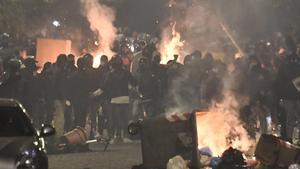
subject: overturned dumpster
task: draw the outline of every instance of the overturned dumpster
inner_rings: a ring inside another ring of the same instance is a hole
[[[189,168],[200,168],[197,139],[196,122],[195,113],[172,113],[156,117],[158,118],[149,119],[135,123],[129,125],[129,132],[132,134],[139,134],[141,139],[142,155],[143,163],[141,168],[150,169],[165,169],[168,162],[173,156],[179,155],[189,162]]]

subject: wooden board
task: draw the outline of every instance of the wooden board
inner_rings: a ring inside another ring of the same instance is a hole
[[[70,40],[66,40],[48,39],[38,38],[37,41],[36,55],[36,59],[38,62],[38,66],[43,67],[43,65],[47,62],[55,63],[53,62],[55,62],[58,55],[61,54],[70,54],[71,52],[71,42]]]

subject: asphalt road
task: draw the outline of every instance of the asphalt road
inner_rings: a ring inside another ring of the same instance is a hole
[[[49,169],[131,169],[132,165],[137,165],[142,163],[140,143],[122,144],[110,145],[107,151],[103,152],[104,146],[98,143],[90,145],[91,152],[81,153],[60,154],[54,155],[49,155]]]

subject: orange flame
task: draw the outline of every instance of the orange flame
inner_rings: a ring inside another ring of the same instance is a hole
[[[163,31],[161,44],[160,45],[160,52],[162,56],[162,58],[161,63],[165,64],[166,63],[170,60],[174,59],[174,54],[178,54],[181,52],[183,45],[184,47],[184,42],[181,38],[181,37],[180,33],[176,31],[176,22],[172,25],[171,34],[170,36],[170,28],[168,28]]]
[[[242,151],[248,151],[251,147],[253,145],[254,141],[250,139],[246,130],[239,119],[237,111],[236,112],[238,104],[233,95],[227,94],[224,101],[220,104],[216,104],[215,106],[211,107],[207,113],[199,112],[196,117],[197,125],[198,147],[199,149],[203,147],[209,147],[212,151],[214,156],[218,156],[222,154],[227,148],[231,147],[236,148]]]

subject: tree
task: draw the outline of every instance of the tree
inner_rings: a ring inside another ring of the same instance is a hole
[[[44,18],[46,14],[47,8],[52,4],[47,1],[35,0],[1,0],[0,3],[0,33],[7,33],[14,37],[18,38],[26,35],[32,31],[44,21]]]

